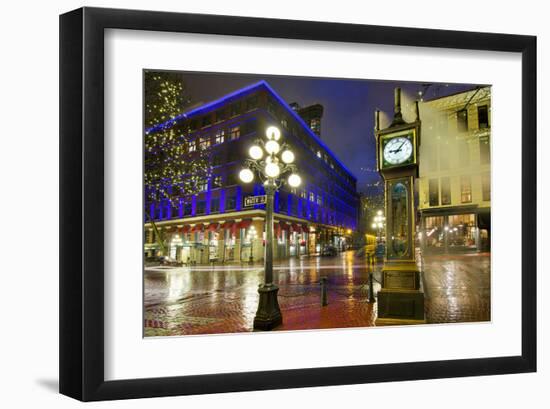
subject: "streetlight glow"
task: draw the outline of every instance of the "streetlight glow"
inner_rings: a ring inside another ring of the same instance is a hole
[[[277,127],[273,126],[269,126],[266,131],[266,135],[269,140],[273,140],[277,141],[280,139],[281,135],[280,131]]]
[[[254,179],[254,175],[252,171],[250,169],[244,168],[246,169],[242,169],[239,174],[239,178],[245,183],[250,183]]]
[[[265,147],[266,151],[270,154],[276,154],[279,152],[280,148],[280,147],[279,143],[274,140],[268,140],[270,141],[266,142]]]
[[[263,151],[261,147],[257,145],[252,145],[249,150],[249,154],[252,159],[258,160],[262,158],[263,156]]]
[[[275,163],[267,163],[265,167],[265,174],[269,177],[273,178],[277,177],[280,173],[280,167]]]
[[[294,173],[290,175],[288,179],[288,182],[291,187],[296,187],[300,186],[301,182],[301,178],[298,174],[294,174]]]
[[[295,156],[293,152],[289,150],[284,150],[281,156],[283,162],[287,164],[293,163],[295,159]]]

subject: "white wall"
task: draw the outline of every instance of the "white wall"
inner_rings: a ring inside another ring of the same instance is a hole
[[[77,402],[54,393],[57,387],[58,236],[58,14],[82,6],[78,1],[34,2],[22,1],[3,3],[1,31],[2,51],[0,98],[2,121],[0,167],[3,187],[0,204],[3,224],[0,236],[2,250],[0,292],[2,335],[0,339],[0,401],[4,407],[75,407]],[[465,0],[449,5],[436,1],[395,1],[371,4],[349,0],[327,3],[281,0],[271,3],[243,0],[202,2],[120,0],[111,2],[89,1],[85,5],[94,6],[273,17],[448,29],[534,34],[539,35],[539,153],[550,144],[541,136],[549,133],[550,127],[542,114],[548,112],[550,104],[542,98],[549,89],[549,79],[542,74],[550,70],[550,29],[542,3],[529,0],[507,4]],[[92,404],[88,406],[143,407],[154,405],[161,407],[260,407],[265,408],[304,405],[331,407],[348,403],[373,407],[381,405],[431,408],[498,407],[543,407],[550,402],[545,386],[550,383],[549,360],[543,349],[544,338],[549,328],[548,320],[544,323],[550,303],[541,296],[550,289],[542,272],[548,260],[542,260],[544,239],[540,233],[548,229],[548,217],[541,213],[539,219],[539,372],[535,374],[485,377],[247,393]],[[539,181],[539,209],[543,208],[549,190]],[[548,174],[550,166],[547,162],[539,165],[539,175]]]

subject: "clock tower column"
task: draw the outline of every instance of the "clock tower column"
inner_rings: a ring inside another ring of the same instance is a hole
[[[377,168],[384,180],[385,190],[386,234],[386,247],[382,277],[382,288],[378,293],[378,314],[375,325],[396,325],[425,323],[424,306],[424,296],[420,270],[416,262],[415,245],[415,212],[414,186],[418,173],[418,155],[420,140],[421,122],[419,116],[418,102],[416,102],[416,118],[414,122],[407,123],[403,118],[401,110],[401,89],[395,88],[394,118],[389,127],[381,131],[379,121],[379,110],[375,114],[375,134],[377,150]]]

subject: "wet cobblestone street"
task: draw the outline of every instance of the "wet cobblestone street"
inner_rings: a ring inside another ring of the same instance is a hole
[[[456,254],[425,256],[423,266],[423,274],[425,285],[425,307],[427,323],[477,322],[490,320],[491,289],[490,282],[490,253],[471,253],[469,254]]]
[[[152,267],[146,269],[144,287],[145,314],[144,318],[145,336],[158,336],[245,332],[251,331],[258,303],[258,286],[263,280],[263,266],[243,264],[187,267]],[[274,263],[274,281],[279,287],[279,301],[284,323],[275,330],[291,330],[374,326],[377,304],[368,303],[368,268],[365,258],[357,256],[352,250],[333,257],[306,257]],[[437,256],[424,258],[427,321],[432,323],[488,320],[490,303],[489,254],[481,255]],[[328,306],[321,307],[320,277],[328,277]],[[375,293],[381,287],[375,280]],[[378,270],[374,279],[380,279]]]

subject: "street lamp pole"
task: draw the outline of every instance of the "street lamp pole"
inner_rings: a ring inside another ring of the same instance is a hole
[[[285,176],[289,175],[286,181],[291,187],[298,187],[301,183],[301,177],[295,172],[296,168],[293,163],[295,158],[294,154],[286,144],[280,145],[278,141],[281,137],[280,129],[270,125],[266,131],[267,141],[259,140],[249,149],[250,159],[246,159],[245,163],[246,167],[241,170],[239,174],[241,180],[246,183],[253,182],[255,173],[263,183],[266,196],[265,229],[266,235],[264,265],[264,282],[258,287],[259,297],[259,303],[254,322],[254,329],[265,330],[271,330],[282,323],[282,315],[277,300],[278,286],[273,283],[273,230],[274,208],[274,194],[285,182]]]

